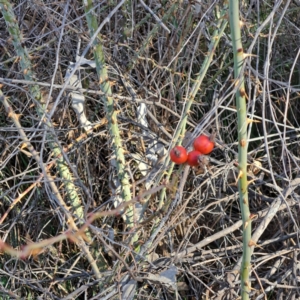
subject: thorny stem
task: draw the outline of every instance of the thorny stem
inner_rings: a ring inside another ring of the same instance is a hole
[[[118,124],[117,117],[118,112],[116,109],[116,105],[111,88],[105,63],[105,57],[103,49],[101,37],[98,35],[93,47],[96,66],[97,73],[99,78],[100,89],[104,94],[103,98],[104,102],[110,135],[112,141],[113,155],[115,158],[118,176],[121,186],[122,201],[129,201],[131,197],[129,178],[126,168],[125,156]],[[91,37],[97,31],[98,27],[96,15],[93,6],[93,0],[87,0],[83,2]],[[125,220],[128,228],[132,228],[134,224],[133,219],[133,210],[132,206],[124,213]],[[118,5],[119,6],[126,1],[121,1]]]
[[[54,140],[53,131],[53,126],[51,122],[45,118],[46,109],[44,104],[42,104],[42,95],[38,85],[34,84],[29,86],[30,95],[35,103],[38,116],[39,116],[44,127],[47,131],[47,139],[53,155],[56,160],[56,164],[66,191],[67,196],[72,206],[74,213],[81,223],[83,223],[84,216],[84,212],[80,198],[76,190],[71,174],[62,154],[61,148]],[[19,57],[19,61],[25,80],[32,81],[35,77],[35,76],[27,49],[23,45],[23,37],[13,10],[12,4],[6,0],[0,0],[0,8],[6,23],[9,34],[11,35],[13,44],[18,57]],[[100,272],[96,264],[94,259],[83,241],[80,241],[79,245],[89,261],[97,278],[101,277]],[[50,185],[54,194],[57,194],[57,188],[52,179]],[[5,100],[4,96],[1,91],[0,97],[3,103],[9,108],[8,104]],[[25,142],[29,150],[35,151],[28,142]],[[39,160],[39,155],[36,155],[37,162],[42,166],[44,164]],[[26,137],[21,134],[21,138],[26,139]],[[18,132],[22,131],[21,125]],[[17,123],[17,117],[13,120]],[[64,203],[63,199],[60,200]]]
[[[239,1],[235,0],[230,0],[229,5],[229,13],[231,34],[233,47],[234,61],[234,66],[235,86],[237,87],[236,96],[236,100],[238,120],[238,154],[239,176],[239,181],[238,185],[241,211],[243,223],[243,255],[241,267],[241,296],[243,300],[248,300],[251,289],[250,280],[250,273],[251,267],[250,263],[251,257],[251,246],[253,246],[251,242],[251,219],[248,200],[247,177],[247,119],[246,96],[244,82],[244,76],[241,72],[243,67],[244,55],[241,39],[241,33],[239,15]]]

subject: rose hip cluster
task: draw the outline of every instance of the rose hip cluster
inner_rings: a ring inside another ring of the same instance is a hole
[[[211,153],[214,147],[214,142],[212,138],[208,137],[205,135],[201,135],[195,139],[193,144],[194,150],[193,150],[188,153],[186,149],[182,146],[176,146],[172,149],[170,153],[170,160],[177,164],[182,164],[186,163],[191,166],[196,166],[200,164],[204,155]]]

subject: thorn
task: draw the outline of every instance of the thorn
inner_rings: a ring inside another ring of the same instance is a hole
[[[240,170],[238,175],[238,179],[240,179],[243,175],[243,174],[242,170]]]
[[[250,247],[258,245],[251,239],[250,240],[248,243],[249,248]]]
[[[257,214],[253,214],[251,213],[249,217],[251,220],[255,220],[259,217],[258,216]]]
[[[235,184],[237,187],[239,179],[243,176],[243,172],[240,170],[237,178]]]
[[[247,125],[251,123],[260,123],[261,121],[260,120],[256,120],[248,118],[247,119]]]
[[[261,249],[263,249],[263,247],[262,247],[256,243],[251,239],[248,244],[249,247],[257,247]]]
[[[246,95],[245,89],[243,88],[242,87],[239,91],[241,97],[245,97]]]
[[[247,182],[247,186],[248,186],[254,182],[256,180],[254,179],[251,180]]]
[[[21,150],[27,148],[27,143],[22,143],[20,148]]]
[[[15,114],[15,117],[18,121],[22,115],[23,114]]]
[[[256,289],[251,287],[249,283],[247,282],[249,281],[245,281],[244,284],[247,288],[251,290],[256,291]]]
[[[244,60],[245,59],[248,57],[257,57],[257,55],[245,53],[243,55]]]

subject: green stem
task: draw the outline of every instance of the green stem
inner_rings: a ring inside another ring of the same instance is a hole
[[[129,177],[126,170],[126,165],[123,147],[117,120],[117,115],[116,104],[114,100],[108,76],[107,70],[105,66],[105,58],[100,35],[99,34],[93,45],[94,55],[96,64],[96,68],[100,84],[100,89],[104,94],[103,98],[104,102],[110,135],[112,140],[113,154],[115,158],[119,179],[121,184],[122,200],[127,201],[131,200]],[[93,0],[87,0],[82,2],[84,4],[86,16],[91,38],[97,30],[98,26],[96,15],[93,9]],[[131,205],[125,212],[126,223],[129,228],[133,227],[133,209]]]
[[[79,196],[76,190],[76,188],[73,182],[72,176],[66,163],[63,157],[61,147],[56,143],[53,135],[54,129],[51,122],[45,118],[46,110],[45,105],[41,103],[42,97],[39,86],[36,84],[29,85],[29,89],[31,97],[35,102],[35,106],[39,117],[42,121],[44,127],[47,131],[47,141],[51,149],[54,158],[65,188],[67,196],[70,202],[75,215],[79,220],[81,224],[84,224],[84,210]],[[0,0],[0,8],[5,20],[9,34],[11,35],[13,44],[17,55],[19,57],[19,61],[25,80],[32,81],[35,77],[28,52],[26,48],[22,46],[23,38],[13,11],[13,8],[10,2],[6,0]],[[97,278],[101,278],[100,273],[94,259],[91,255],[88,249],[83,242],[80,242],[79,246],[83,249],[90,263]],[[54,194],[55,185],[52,181],[52,189]],[[90,239],[91,237],[90,232],[85,232]],[[42,163],[37,155],[38,163],[42,164]],[[105,266],[104,261],[102,266]]]
[[[28,52],[26,48],[23,48],[22,44],[23,38],[21,33],[10,2],[6,0],[1,0],[0,3],[1,10],[7,25],[8,30],[13,39],[13,44],[18,57],[20,58],[20,64],[25,80],[33,81],[34,76]],[[57,165],[61,177],[62,177],[68,197],[71,202],[77,218],[84,220],[84,211],[79,197],[76,191],[75,185],[73,184],[72,177],[62,155],[61,148],[56,142],[55,144],[52,134],[48,133],[47,136],[48,136],[47,140],[54,155],[57,160]],[[28,86],[32,97],[37,102],[35,106],[38,114],[40,118],[43,118],[45,128],[48,130],[54,129],[50,121],[45,120],[44,116],[46,112],[45,105],[41,103],[42,97],[38,84]]]
[[[243,255],[241,267],[241,296],[243,300],[249,299],[249,295],[251,290],[250,280],[249,280],[251,268],[250,262],[251,258],[251,219],[249,207],[247,185],[248,185],[247,178],[247,113],[244,80],[244,76],[242,72],[243,64],[245,56],[244,55],[241,39],[241,33],[239,15],[239,1],[235,0],[230,0],[229,5],[229,12],[230,24],[234,58],[234,67],[235,85],[237,88],[236,95],[238,122],[238,140],[239,144],[238,149],[239,179],[239,194],[241,211],[243,223]]]

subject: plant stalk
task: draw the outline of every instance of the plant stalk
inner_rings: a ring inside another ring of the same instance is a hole
[[[63,157],[61,146],[56,142],[53,134],[54,130],[51,121],[46,119],[46,108],[42,101],[42,95],[39,87],[37,84],[29,85],[30,95],[34,102],[37,113],[47,133],[47,141],[50,147],[58,169],[68,198],[71,204],[73,210],[73,214],[80,222],[80,224],[84,224],[84,211],[81,200],[77,192],[73,179],[66,162]],[[14,13],[12,4],[7,0],[0,0],[0,8],[6,23],[9,34],[12,38],[12,42],[17,55],[19,58],[19,63],[25,80],[34,81],[35,76],[27,49],[23,45],[23,37],[18,25],[18,23]],[[98,279],[102,278],[100,272],[88,248],[82,240],[79,245],[79,246],[85,254],[91,265],[95,275]],[[21,137],[25,142],[30,151],[34,151],[33,155],[43,170],[43,163],[37,153],[28,141],[27,137],[21,134],[22,130],[21,126],[18,122],[17,118],[14,118]],[[54,194],[64,202],[59,194],[55,183],[51,180],[49,183]],[[7,110],[9,108],[9,104],[5,99],[3,94],[1,92],[0,97]],[[89,238],[91,238],[90,231],[85,232]],[[105,261],[101,264],[105,267]],[[73,228],[76,229],[74,221]],[[69,218],[67,213],[67,218]]]
[[[118,125],[117,116],[118,112],[116,109],[116,104],[111,88],[107,70],[105,64],[105,57],[101,38],[99,33],[93,45],[94,57],[96,65],[96,68],[99,79],[100,90],[104,93],[103,100],[107,119],[110,136],[112,140],[113,155],[115,158],[118,176],[121,186],[122,201],[130,201],[132,196],[131,195],[129,177],[127,172],[123,146]],[[85,9],[86,17],[91,37],[94,35],[98,28],[97,18],[93,6],[93,0],[85,0],[83,3]],[[126,224],[129,228],[133,227],[133,208],[131,204],[124,214]],[[121,1],[118,5],[122,5]]]
[[[251,264],[250,265],[251,257],[251,248],[252,244],[251,237],[251,219],[248,199],[247,164],[247,148],[248,144],[247,139],[247,118],[246,95],[244,82],[243,65],[245,57],[243,50],[241,38],[241,28],[239,16],[239,0],[229,0],[229,16],[234,58],[234,72],[236,91],[236,101],[238,121],[238,154],[239,176],[238,186],[240,203],[243,225],[243,255],[240,273],[241,277],[241,296],[242,300],[248,300],[251,292],[250,278]]]

